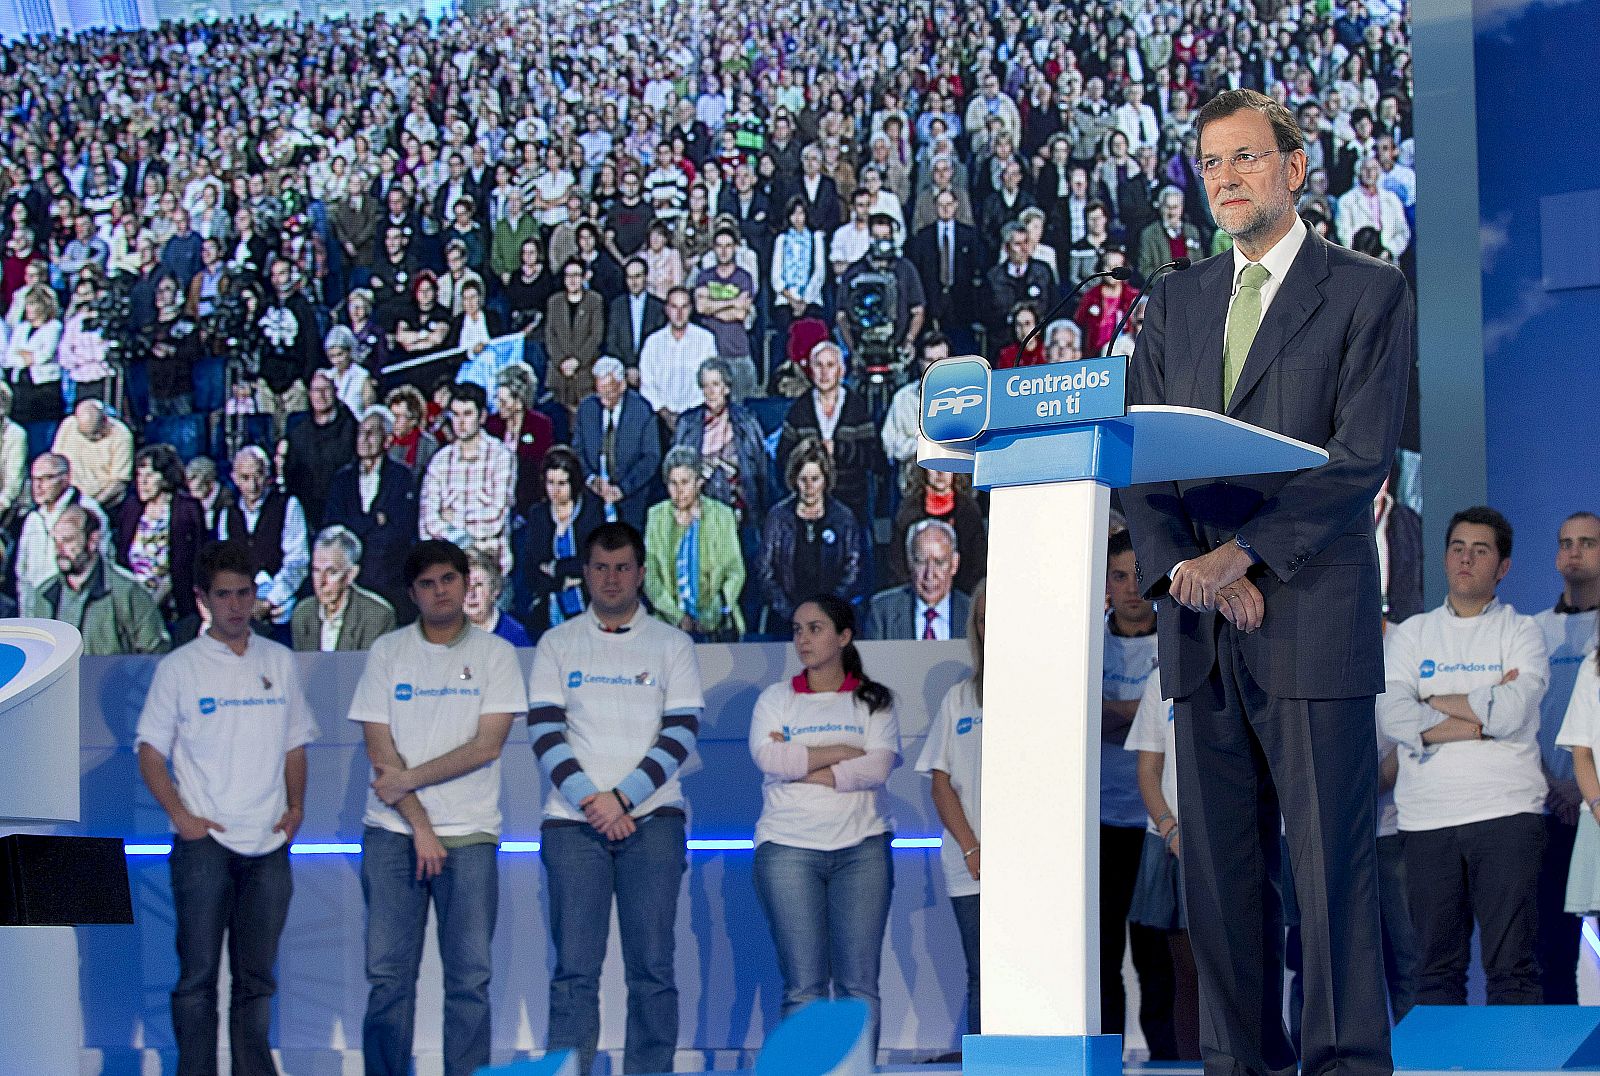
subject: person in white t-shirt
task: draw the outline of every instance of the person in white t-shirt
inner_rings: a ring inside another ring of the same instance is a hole
[[[1568,707],[1556,743],[1572,753],[1576,779],[1584,800],[1585,809],[1580,817],[1564,898],[1564,912],[1579,918],[1600,912],[1600,803],[1600,776],[1597,772],[1595,759],[1600,747],[1600,654],[1591,648],[1580,665]]]
[[[1600,604],[1600,518],[1589,512],[1577,512],[1565,519],[1559,529],[1555,566],[1562,579],[1562,593],[1553,607],[1534,615],[1544,637],[1550,664],[1550,683],[1542,705],[1539,738],[1542,760],[1550,787],[1545,816],[1547,843],[1539,879],[1537,956],[1547,1005],[1578,1005],[1577,972],[1581,942],[1581,921],[1565,913],[1570,866],[1585,800],[1574,777],[1574,758],[1556,742],[1583,662],[1594,648]]]
[[[1539,706],[1550,673],[1539,625],[1496,599],[1496,588],[1511,567],[1512,529],[1500,512],[1481,506],[1459,511],[1449,524],[1444,562],[1449,589],[1445,604],[1390,628],[1385,637],[1386,691],[1376,702],[1380,730],[1400,748],[1395,796],[1399,831],[1404,834],[1407,886],[1418,937],[1417,1004],[1464,1004],[1474,922],[1480,935],[1489,1004],[1541,1004],[1542,992],[1535,955],[1536,885],[1545,838],[1543,812],[1548,789],[1538,749]]]
[[[1180,869],[1181,835],[1179,830],[1173,702],[1162,698],[1159,677],[1152,676],[1146,682],[1123,747],[1137,757],[1137,783],[1147,816],[1137,881],[1129,910],[1129,922],[1164,932],[1173,967],[1173,1033],[1177,1060],[1200,1060],[1197,969],[1188,933]]]
[[[757,700],[749,734],[750,751],[763,776],[763,808],[756,828],[755,885],[772,931],[783,982],[782,1014],[786,1017],[811,1001],[831,996],[863,999],[871,1007],[871,1059],[876,1057],[880,1018],[879,965],[893,882],[890,823],[881,810],[878,793],[901,760],[899,732],[891,691],[867,677],[855,644],[856,624],[852,606],[827,594],[800,603],[792,618],[795,650],[804,669],[797,676],[766,688]]]
[[[1126,996],[1123,974],[1124,949],[1130,949],[1139,987],[1139,1021],[1153,1062],[1178,1059],[1173,1027],[1174,969],[1164,934],[1128,920],[1144,846],[1146,812],[1140,797],[1136,757],[1124,750],[1124,742],[1148,680],[1158,677],[1155,605],[1141,594],[1131,536],[1124,530],[1110,536],[1107,555],[1106,592],[1109,606],[1104,620],[1100,784],[1100,980],[1102,1024],[1106,1034],[1122,1034],[1125,1022]]]
[[[365,811],[361,876],[367,904],[366,960],[369,995],[361,1038],[367,1076],[405,1076],[411,1072],[417,982],[430,900],[436,915],[444,983],[443,1046],[445,1076],[467,1076],[489,1063],[491,946],[498,905],[497,855],[501,825],[501,751],[513,720],[528,708],[514,648],[504,640],[469,623],[463,613],[468,574],[467,556],[456,544],[426,539],[410,549],[402,569],[408,592],[419,611],[418,622],[383,635],[372,645],[348,718],[360,724],[374,775]]]
[[[581,1073],[591,1071],[600,1029],[599,980],[606,952],[613,899],[617,909],[628,989],[624,1071],[638,1074],[671,1071],[677,1044],[679,1014],[674,965],[677,898],[686,863],[686,809],[678,775],[695,750],[704,702],[697,658],[689,635],[648,614],[639,598],[644,579],[644,542],[637,530],[625,522],[597,526],[585,542],[583,575],[591,599],[588,611],[550,629],[539,641],[530,678],[530,738],[550,788],[544,806],[540,853],[548,876],[550,931],[557,955],[550,991],[548,1049],[575,1048]]]
[[[276,955],[293,888],[287,851],[304,818],[307,743],[315,738],[315,724],[305,700],[291,651],[251,632],[256,593],[249,549],[238,543],[215,543],[199,553],[195,567],[195,596],[210,620],[207,631],[159,661],[137,725],[136,742],[141,776],[172,822],[175,833],[170,862],[180,976],[172,995],[172,1016],[181,1072],[216,1072],[219,968],[226,934],[232,982],[228,1036],[234,1073],[275,1074],[269,1041]]]
[[[967,996],[966,1034],[980,1034],[981,1021],[979,906],[981,858],[980,831],[982,728],[983,643],[985,627],[986,581],[980,581],[972,594],[966,633],[973,662],[971,676],[950,688],[933,721],[915,769],[931,778],[932,798],[947,837],[941,843],[941,860],[947,893],[954,911],[966,966]]]

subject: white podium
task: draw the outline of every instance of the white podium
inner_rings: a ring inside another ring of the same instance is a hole
[[[25,619],[0,621],[0,765],[0,830],[11,832],[79,821],[79,632],[70,625],[49,620]],[[72,926],[0,926],[0,1065],[5,1071],[50,1076],[77,1076],[82,1037],[77,938]]]
[[[1326,451],[1212,412],[1179,407],[1126,407],[1126,357],[1112,357],[994,372],[981,357],[949,358],[930,367],[923,380],[919,463],[926,468],[972,473],[975,486],[991,491],[986,629],[982,817],[984,856],[981,910],[982,1034],[963,1040],[964,1073],[1030,1073],[1053,1076],[1121,1076],[1122,1036],[1101,1034],[1099,983],[1099,747],[1109,490],[1139,483],[1301,470],[1326,462]]]

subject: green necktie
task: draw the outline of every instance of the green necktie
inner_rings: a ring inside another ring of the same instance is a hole
[[[1223,399],[1225,408],[1231,405],[1233,394],[1239,380],[1262,317],[1262,301],[1261,288],[1270,277],[1269,271],[1258,263],[1250,263],[1243,269],[1238,290],[1233,299],[1229,311],[1224,350]]]

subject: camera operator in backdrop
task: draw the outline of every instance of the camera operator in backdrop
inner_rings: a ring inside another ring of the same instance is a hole
[[[921,280],[911,262],[899,253],[895,238],[896,222],[888,214],[873,214],[869,219],[869,241],[867,253],[849,267],[839,279],[836,322],[850,355],[856,376],[870,396],[872,386],[884,386],[883,399],[871,405],[874,416],[881,416],[910,358],[923,325],[926,302]]]

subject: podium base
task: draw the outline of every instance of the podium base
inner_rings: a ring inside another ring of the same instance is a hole
[[[1091,1076],[1122,1076],[1123,1037],[1119,1035],[1036,1036],[969,1035],[963,1038],[962,1069],[964,1076]]]

